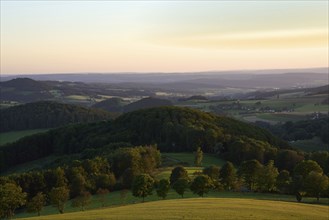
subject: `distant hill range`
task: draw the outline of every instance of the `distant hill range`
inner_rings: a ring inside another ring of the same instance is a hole
[[[35,80],[52,81],[65,81],[91,83],[103,83],[118,84],[124,87],[129,88],[136,87],[165,89],[176,90],[194,90],[197,88],[218,88],[223,87],[246,88],[291,88],[295,86],[312,87],[328,84],[328,67],[324,68],[292,69],[256,70],[230,71],[186,72],[188,73],[106,73],[102,74],[98,73],[85,73],[63,74],[52,74],[30,75],[28,77]],[[7,76],[1,76],[1,81],[10,80],[19,77],[27,77],[25,76]]]
[[[0,132],[4,132],[11,131],[33,129],[48,128],[52,128],[74,123],[84,123],[112,119],[115,115],[112,114],[103,110],[86,108],[74,105],[57,103],[48,101],[39,101],[41,102],[30,103],[16,106],[5,109],[0,109]]]
[[[99,84],[88,84],[80,82],[56,81],[39,81],[29,78],[15,78],[8,81],[1,81],[0,84],[1,95],[0,98],[1,101],[13,101],[22,103],[26,103],[46,100],[59,101],[63,102],[67,101],[67,97],[72,95],[85,96],[94,99],[98,97],[98,95],[113,96],[120,96],[124,97],[135,96],[150,96],[154,94],[152,92],[143,90],[136,88],[122,89],[119,85]]]

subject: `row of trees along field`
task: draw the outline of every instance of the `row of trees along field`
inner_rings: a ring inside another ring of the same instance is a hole
[[[37,171],[0,177],[0,217],[9,218],[13,216],[16,208],[25,207],[28,212],[40,213],[44,205],[52,204],[60,213],[64,213],[65,203],[72,198],[72,206],[79,207],[82,211],[90,202],[92,194],[98,194],[102,205],[104,205],[105,197],[110,191],[126,189],[131,189],[132,194],[143,199],[155,191],[160,198],[165,199],[171,188],[183,197],[185,192],[189,189],[195,194],[202,196],[212,190],[245,191],[295,194],[297,200],[301,201],[304,195],[319,197],[329,196],[329,181],[327,176],[323,174],[323,169],[314,160],[304,160],[298,163],[291,172],[284,170],[279,171],[272,160],[263,166],[258,160],[250,160],[244,161],[237,167],[230,162],[226,162],[222,167],[212,166],[204,168],[202,172],[196,173],[190,178],[185,168],[181,166],[175,167],[172,171],[169,179],[156,180],[152,175],[153,171],[160,165],[160,153],[155,146],[145,146],[147,147],[119,148],[114,154],[110,154],[105,157],[98,157],[81,161],[74,161],[71,165],[43,171]],[[201,161],[200,150],[196,154],[196,163]]]

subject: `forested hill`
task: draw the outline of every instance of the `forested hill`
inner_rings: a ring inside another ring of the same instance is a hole
[[[171,101],[169,100],[152,97],[148,97],[124,106],[123,110],[124,112],[128,112],[135,111],[141,109],[151,108],[165,106],[171,106],[173,105]]]
[[[97,103],[92,106],[94,108],[102,109],[111,112],[123,112],[123,107],[128,104],[128,102],[123,100],[124,99],[118,98],[111,98]]]
[[[57,103],[48,101],[42,101],[40,102],[30,103],[9,108],[0,110],[0,132],[12,131],[19,130],[36,129],[43,128],[52,128],[61,126],[72,123],[92,122],[109,119],[113,118],[113,114],[102,110],[96,109],[91,109],[74,105]]]
[[[179,107],[158,107],[124,114],[113,121],[74,125],[52,130],[48,132],[24,138],[14,143],[3,146],[0,150],[0,163],[4,167],[8,167],[54,154],[64,155],[68,154],[79,153],[88,150],[103,152],[113,150],[121,145],[121,143],[130,144],[133,146],[152,144],[157,144],[161,151],[172,152],[191,152],[200,146],[204,152],[220,154],[224,158],[238,163],[244,160],[251,159],[255,159],[264,162],[274,158],[279,149],[285,148],[289,148],[286,143],[281,141],[273,136],[265,130],[249,124],[226,117],[222,117],[192,109]]]

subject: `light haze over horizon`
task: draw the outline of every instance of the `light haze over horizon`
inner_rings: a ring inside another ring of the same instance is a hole
[[[275,69],[328,67],[329,28],[328,1],[217,1],[121,1],[59,1],[1,1],[1,74],[99,72],[193,72],[215,70]]]

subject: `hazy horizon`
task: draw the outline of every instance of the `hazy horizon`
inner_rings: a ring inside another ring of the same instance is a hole
[[[59,75],[92,74],[102,74],[106,75],[107,74],[111,75],[122,74],[128,74],[126,75],[133,74],[139,75],[148,74],[183,74],[181,75],[188,74],[226,74],[230,73],[235,74],[253,74],[257,75],[258,74],[262,75],[271,74],[297,73],[304,73],[308,71],[313,73],[328,74],[329,72],[329,67],[316,67],[312,68],[297,68],[275,69],[239,69],[217,70],[194,71],[186,72],[163,72],[159,71],[145,72],[67,72],[55,73],[57,72],[41,73],[1,73],[2,76],[19,76],[40,75]]]
[[[328,53],[329,42],[328,1],[281,1],[277,2],[239,1],[230,2],[226,1],[132,1],[73,1],[67,2],[45,1],[1,1],[1,74],[12,75],[62,73],[154,73],[228,71],[244,71],[270,69],[328,68]]]

